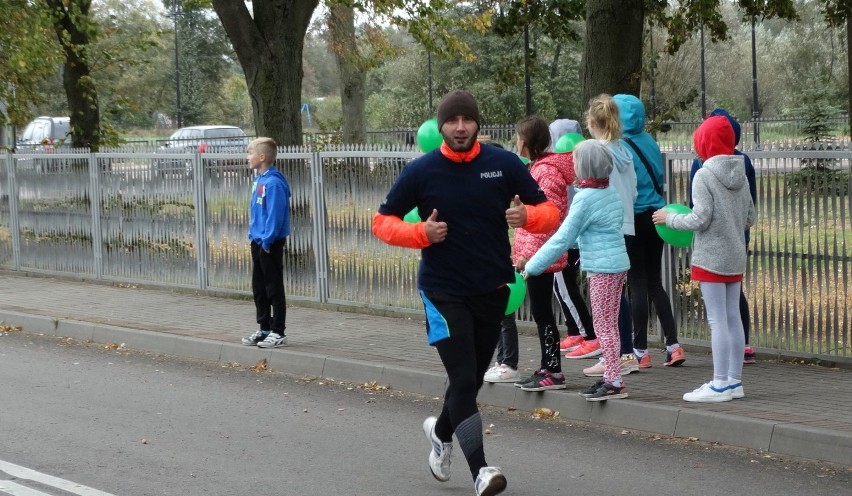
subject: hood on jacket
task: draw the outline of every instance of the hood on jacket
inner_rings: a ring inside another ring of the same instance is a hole
[[[582,134],[582,130],[578,121],[570,119],[557,119],[550,124],[549,126],[551,141],[548,151],[551,151],[560,137],[568,133],[573,133]]]
[[[576,174],[578,179],[600,179],[609,178],[613,168],[613,156],[607,146],[602,142],[598,140],[586,140],[577,145],[573,151]]]
[[[734,130],[726,117],[720,116],[711,116],[704,120],[695,131],[693,137],[693,145],[700,158],[705,161],[717,155],[734,155],[735,139]]]
[[[566,184],[571,185],[575,179],[574,164],[573,154],[569,153],[560,153],[546,152],[543,156],[531,164],[531,170],[547,165],[551,167],[552,171],[561,176]]]
[[[617,141],[609,144],[608,148],[613,156],[613,167],[620,173],[624,173],[629,168],[633,168],[632,152],[624,145],[619,146],[619,142]]]
[[[731,155],[724,156],[720,155],[706,161],[702,166],[702,170],[707,170],[726,188],[730,190],[738,190],[747,186],[747,178],[745,172],[743,157]]]
[[[710,112],[708,117],[715,116],[722,116],[727,118],[733,129],[735,137],[735,146],[740,143],[741,135],[741,127],[738,121],[731,116],[725,109],[721,108],[717,108]]]
[[[640,134],[644,131],[645,119],[645,108],[640,99],[633,95],[625,94],[618,94],[612,97],[619,110],[619,115],[622,126],[623,135],[630,137]]]

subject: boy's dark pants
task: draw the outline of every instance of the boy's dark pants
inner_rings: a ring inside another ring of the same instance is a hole
[[[286,300],[283,283],[283,251],[285,240],[281,239],[272,244],[269,253],[265,252],[257,242],[251,242],[251,254],[253,263],[252,280],[252,289],[256,310],[256,318],[261,330],[269,330],[284,335],[286,316]]]

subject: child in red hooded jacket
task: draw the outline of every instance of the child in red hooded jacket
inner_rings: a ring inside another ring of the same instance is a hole
[[[745,346],[742,322],[739,315],[739,297],[742,279],[746,268],[746,248],[743,232],[755,223],[755,208],[749,190],[743,158],[734,154],[735,136],[730,122],[723,115],[707,118],[696,130],[693,138],[695,151],[704,162],[701,168],[695,175],[692,186],[693,213],[687,214],[674,214],[659,209],[651,216],[654,222],[675,229],[696,231],[691,259],[691,274],[693,279],[699,281],[711,331],[714,372],[713,380],[682,396],[685,401],[700,402],[720,402],[745,397],[742,382],[742,358]]]

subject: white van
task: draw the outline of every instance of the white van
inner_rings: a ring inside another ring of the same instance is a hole
[[[56,117],[42,116],[35,119],[27,125],[17,143],[17,147],[35,148],[42,146],[46,146],[53,147],[65,145],[70,145],[71,139],[71,134],[70,117]]]

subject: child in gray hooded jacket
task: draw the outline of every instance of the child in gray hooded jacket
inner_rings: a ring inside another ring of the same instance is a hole
[[[628,397],[621,375],[619,359],[620,342],[617,324],[619,304],[623,284],[630,265],[622,232],[623,216],[623,206],[619,195],[609,183],[609,178],[613,168],[613,158],[606,144],[597,140],[586,140],[577,145],[574,150],[577,191],[567,216],[555,234],[525,263],[525,276],[541,274],[571,246],[579,244],[581,269],[589,273],[589,291],[595,330],[600,341],[604,362],[603,378],[581,393],[589,401],[602,401]]]
[[[693,139],[696,152],[704,162],[702,167],[695,175],[692,186],[693,212],[689,214],[674,214],[659,209],[651,216],[654,222],[675,229],[696,231],[691,259],[691,274],[693,279],[699,281],[710,327],[714,370],[713,380],[684,395],[684,401],[701,402],[720,402],[744,397],[742,382],[742,358],[745,344],[742,323],[739,314],[739,295],[743,274],[746,268],[746,248],[743,232],[755,223],[756,212],[750,195],[743,158],[734,154],[735,138],[732,126],[724,116],[707,118],[696,130]]]

